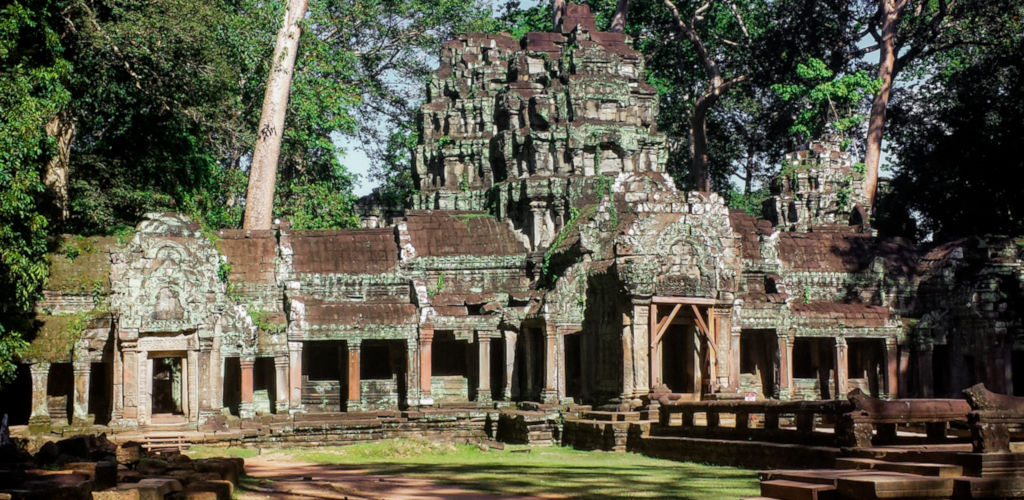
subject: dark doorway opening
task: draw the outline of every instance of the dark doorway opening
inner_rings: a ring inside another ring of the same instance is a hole
[[[834,371],[834,350],[835,340],[831,338],[796,338],[793,347],[793,367],[794,391],[813,391],[819,399],[832,399],[832,383]],[[794,399],[800,399],[799,395],[794,395]]]
[[[152,393],[152,414],[159,414],[183,415],[182,407],[185,382],[182,376],[182,357],[158,357],[152,358],[153,368]]]
[[[112,408],[112,363],[102,362],[100,363],[92,363],[90,367],[90,376],[88,413],[94,415],[94,423],[101,425],[109,424]]]
[[[855,387],[874,397],[880,397],[884,379],[884,364],[885,348],[883,339],[847,339],[848,349],[848,391]]]
[[[949,346],[945,344],[937,344],[933,346],[932,371],[932,376],[933,390],[935,397],[939,398],[950,397],[952,392],[950,388],[950,372],[955,368],[951,366],[951,359]]]
[[[277,389],[276,378],[276,374],[273,357],[257,357],[254,364],[253,385],[254,392],[253,397],[254,408],[257,413],[276,413],[276,395]]]
[[[700,391],[697,374],[696,346],[694,328],[693,323],[670,324],[662,339],[661,353],[663,383],[673,392],[678,393],[696,393]]]
[[[223,407],[228,408],[232,415],[238,416],[239,412],[241,397],[240,362],[238,357],[229,357],[224,359],[223,372],[223,392],[222,396],[223,400]]]
[[[340,412],[344,407],[344,403],[347,399],[348,350],[346,341],[314,341],[304,342],[303,349],[302,374],[302,403],[310,412]]]
[[[47,382],[47,406],[51,420],[64,420],[69,422],[72,414],[74,377],[72,363],[52,363],[50,367]]]
[[[1014,350],[1011,354],[1011,364],[1013,391],[1013,395],[1018,396],[1024,396],[1024,350]]]
[[[741,331],[740,344],[740,385],[743,392],[750,391],[758,393],[767,398],[778,396],[777,383],[778,338],[775,330],[769,329],[745,329]]]
[[[581,334],[577,334],[564,335],[565,377],[565,386],[566,396],[573,398],[579,403],[581,400],[581,382],[582,376],[581,353]]]

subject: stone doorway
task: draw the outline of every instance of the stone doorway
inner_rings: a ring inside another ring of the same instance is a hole
[[[833,395],[833,383],[835,379],[835,338],[796,338],[794,342],[792,363],[794,392],[791,399],[831,399]]]
[[[767,398],[778,397],[778,337],[775,329],[742,329],[740,339],[740,388],[742,393],[753,392]]]
[[[183,367],[184,356],[162,356],[151,358],[152,368],[152,415],[155,419],[159,416],[184,416],[185,399],[187,391]]]
[[[874,397],[881,397],[884,385],[885,369],[885,346],[884,339],[859,339],[851,338],[847,339],[848,351],[847,357],[848,367],[847,391],[857,388]]]
[[[515,348],[515,367],[513,373],[516,382],[512,387],[518,387],[518,394],[513,394],[513,399],[520,401],[540,401],[542,388],[544,383],[544,369],[546,361],[544,354],[544,337],[542,328],[530,327],[525,327],[518,336]]]
[[[662,381],[673,393],[699,393],[700,389],[698,369],[697,340],[692,323],[670,324],[662,339],[661,353]]]
[[[1024,350],[1013,350],[1011,353],[1012,389],[1013,396],[1024,396]]]

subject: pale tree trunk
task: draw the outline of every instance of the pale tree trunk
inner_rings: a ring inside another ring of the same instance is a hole
[[[702,192],[706,192],[710,191],[710,179],[709,172],[707,168],[708,150],[706,128],[706,110],[699,105],[694,110],[689,123],[689,142],[691,158],[691,174],[695,185],[695,189]]]
[[[303,18],[308,6],[308,0],[288,0],[282,26],[277,36],[270,73],[265,93],[255,148],[250,172],[243,229],[270,229],[278,163],[292,75],[295,64],[301,29],[299,24]]]
[[[609,29],[610,32],[616,32],[620,33],[624,31],[630,6],[630,0],[618,0],[616,10]]]
[[[45,126],[45,131],[48,136],[55,139],[57,147],[57,154],[48,160],[44,172],[44,184],[54,197],[55,210],[61,221],[67,220],[69,213],[69,197],[68,193],[70,152],[76,129],[75,124],[69,113],[61,112],[56,115]]]
[[[895,38],[901,9],[906,6],[907,0],[879,0],[883,17],[881,29],[881,41],[879,45],[879,65],[878,76],[881,81],[881,86],[873,101],[869,118],[865,157],[865,170],[864,189],[868,199],[869,206],[873,207],[877,185],[882,142],[883,138],[886,110],[891,94],[897,56],[895,46]]]
[[[553,21],[553,31],[559,32],[561,26],[562,20],[565,14],[566,6],[566,0],[551,0]]]

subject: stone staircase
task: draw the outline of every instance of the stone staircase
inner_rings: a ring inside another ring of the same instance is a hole
[[[760,472],[762,499],[798,500],[811,500],[925,498],[957,499],[984,498],[1024,498],[1024,477],[1014,476],[996,478],[966,476],[963,465],[939,462],[916,462],[857,457],[836,458],[834,469],[803,470],[770,470]],[[954,462],[948,454],[944,462]]]

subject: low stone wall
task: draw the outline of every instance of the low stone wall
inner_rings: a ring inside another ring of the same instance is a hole
[[[631,436],[629,451],[638,452],[651,457],[694,462],[759,469],[764,468],[809,468],[832,463],[840,454],[839,448],[749,441],[679,437],[647,436]]]
[[[598,450],[618,452],[627,452],[627,439],[630,426],[630,422],[614,422],[590,420],[568,420],[564,423],[561,444],[583,450]]]

